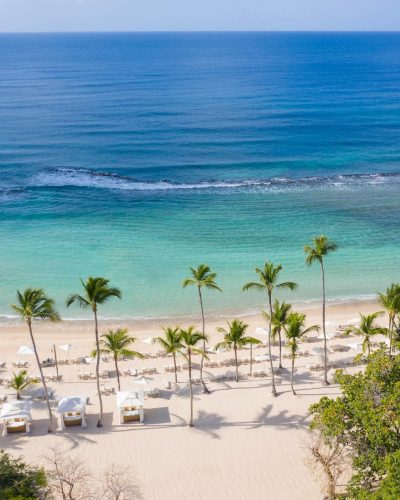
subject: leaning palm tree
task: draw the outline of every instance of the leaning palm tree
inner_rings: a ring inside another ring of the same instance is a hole
[[[277,298],[273,304],[272,319],[272,332],[271,337],[274,342],[278,336],[279,348],[279,368],[282,369],[282,342],[281,333],[285,326],[291,309],[291,305],[283,301],[281,303]],[[263,313],[266,320],[269,321],[269,315],[265,310]]]
[[[16,390],[17,399],[20,400],[21,398],[21,392],[26,388],[31,385],[36,383],[36,380],[30,379],[27,374],[27,370],[22,370],[18,373],[13,372],[13,376],[11,380],[7,385],[7,387]]]
[[[43,289],[27,288],[23,292],[17,291],[17,304],[11,305],[12,309],[25,321],[28,327],[30,337],[45,394],[46,401],[49,415],[49,423],[48,432],[52,432],[53,422],[53,417],[50,404],[48,392],[41,365],[33,333],[33,322],[36,320],[47,320],[53,322],[60,321],[60,317],[54,308],[54,301],[45,295]]]
[[[326,326],[326,303],[325,280],[324,257],[338,248],[336,244],[329,240],[327,236],[321,235],[313,238],[313,245],[307,245],[303,248],[306,254],[306,264],[309,266],[316,262],[320,263],[322,278],[322,325],[324,340],[324,383],[329,386],[329,382],[327,376],[327,349]]]
[[[73,294],[67,299],[66,303],[67,307],[76,302],[82,309],[90,308],[93,312],[95,328],[95,337],[97,358],[96,361],[96,378],[99,403],[99,417],[97,425],[98,427],[102,427],[103,411],[103,407],[100,389],[99,367],[100,365],[100,346],[98,330],[98,318],[97,316],[98,306],[104,303],[114,297],[121,298],[121,293],[119,289],[109,286],[109,280],[102,277],[89,277],[85,283],[82,279],[81,283],[84,291],[83,295],[77,294]]]
[[[389,356],[392,352],[393,342],[393,334],[396,327],[395,318],[400,312],[400,284],[392,284],[387,288],[385,293],[378,292],[378,299],[380,304],[384,307],[388,314],[389,320],[388,330],[389,338]]]
[[[190,402],[190,415],[189,426],[193,428],[193,400],[192,377],[192,356],[195,354],[199,354],[202,358],[207,357],[204,350],[198,348],[197,346],[202,340],[203,342],[207,341],[207,337],[201,333],[197,332],[193,326],[192,326],[180,331],[180,339],[182,346],[182,353],[188,361],[189,382]]]
[[[238,348],[244,347],[248,344],[253,345],[261,342],[259,340],[245,335],[248,325],[238,319],[234,319],[231,323],[228,323],[228,329],[221,327],[218,328],[217,331],[224,334],[224,339],[221,343],[216,344],[215,349],[219,349],[221,347],[228,347],[229,349],[233,348],[234,352],[236,372],[236,383],[239,380],[237,352]]]
[[[177,372],[176,355],[180,352],[182,348],[181,339],[181,331],[179,327],[172,328],[168,327],[163,329],[164,335],[162,338],[161,336],[154,338],[154,343],[157,343],[165,350],[166,354],[171,354],[173,358],[174,367],[175,383],[179,382],[177,381]]]
[[[243,286],[243,291],[254,289],[266,293],[268,298],[269,318],[268,345],[271,376],[271,388],[273,397],[277,396],[273,368],[271,348],[272,332],[272,319],[273,315],[272,304],[272,294],[275,289],[288,289],[292,290],[296,288],[297,284],[293,282],[278,282],[279,275],[282,270],[282,265],[275,266],[273,263],[265,262],[263,269],[257,268],[255,270],[259,278],[259,282],[249,282]]]
[[[371,352],[372,345],[371,341],[371,337],[378,334],[385,334],[387,330],[385,328],[379,327],[376,323],[377,318],[383,315],[383,311],[380,311],[367,315],[360,314],[360,327],[350,326],[347,330],[347,332],[351,332],[357,335],[364,336],[362,345],[363,353],[367,352],[368,356]]]
[[[299,347],[299,343],[304,336],[311,331],[319,331],[319,325],[314,325],[307,328],[304,327],[305,323],[305,315],[297,312],[292,312],[288,317],[284,327],[285,332],[288,342],[288,346],[290,350],[291,356],[291,386],[294,396],[296,393],[294,389],[294,366],[295,360]]]
[[[183,287],[194,286],[197,288],[202,320],[202,334],[205,338],[205,320],[203,303],[202,288],[219,291],[222,292],[221,288],[216,284],[215,279],[217,274],[212,272],[209,266],[202,264],[195,268],[190,268],[191,276],[183,281]],[[202,358],[200,365],[200,379],[205,393],[210,393],[206,386],[203,379],[203,368],[204,358]],[[205,351],[205,341],[203,341],[203,351]]]
[[[140,352],[130,349],[130,346],[134,343],[136,339],[128,335],[128,331],[125,327],[125,329],[110,330],[101,336],[99,341],[100,347],[100,354],[111,354],[114,360],[117,377],[118,391],[120,391],[120,379],[118,365],[118,359],[124,356],[141,358],[145,357]],[[97,350],[93,350],[92,354],[95,358],[97,355]]]

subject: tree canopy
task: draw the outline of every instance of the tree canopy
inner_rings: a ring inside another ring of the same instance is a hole
[[[380,349],[369,356],[365,371],[351,375],[340,370],[336,371],[336,379],[342,389],[342,395],[334,400],[324,397],[310,408],[312,416],[311,429],[320,433],[326,444],[334,447],[338,442],[347,451],[350,457],[353,474],[347,486],[347,497],[352,498],[398,499],[400,490],[400,475],[399,471],[400,457],[400,355],[390,356]]]

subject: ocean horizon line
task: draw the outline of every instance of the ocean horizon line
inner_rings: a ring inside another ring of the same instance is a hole
[[[400,30],[381,30],[359,29],[354,30],[350,29],[324,30],[317,29],[301,30],[290,30],[278,29],[262,30],[240,29],[203,29],[193,30],[177,29],[151,30],[145,29],[147,30],[66,30],[52,31],[48,30],[38,31],[4,31],[0,32],[0,35],[19,34],[23,35],[26,34],[50,34],[54,35],[59,34],[61,35],[68,34],[148,34],[153,35],[158,33],[163,34],[185,33],[189,34],[204,33],[244,33],[248,34],[255,33],[265,33],[302,34],[313,33],[322,34],[326,33],[339,34],[355,34],[359,33],[364,34],[381,34],[392,33],[396,34],[400,32]]]

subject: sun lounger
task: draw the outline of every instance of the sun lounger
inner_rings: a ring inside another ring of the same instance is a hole
[[[7,421],[5,425],[8,434],[9,433],[15,433],[24,432],[28,433],[29,431],[29,423],[26,419],[22,418],[15,418]]]

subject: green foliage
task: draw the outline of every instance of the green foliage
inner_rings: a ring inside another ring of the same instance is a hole
[[[287,321],[284,327],[287,340],[288,340],[288,346],[291,352],[292,357],[296,357],[297,352],[299,347],[299,343],[306,334],[312,331],[318,331],[319,329],[318,325],[314,325],[307,328],[305,328],[305,324],[306,316],[303,314],[297,312],[293,312],[288,315]]]
[[[377,318],[383,315],[383,312],[380,311],[367,315],[360,314],[360,326],[358,327],[352,326],[347,329],[346,333],[353,333],[360,336],[364,337],[362,345],[363,353],[367,353],[370,354],[372,345],[371,341],[371,337],[378,334],[386,334],[387,330],[378,326],[375,322]]]
[[[200,264],[197,268],[190,268],[191,278],[185,279],[182,284],[185,289],[188,286],[195,286],[200,289],[204,287],[205,288],[215,290],[222,292],[221,288],[216,284],[215,279],[218,274],[211,272],[210,267],[204,264]]]
[[[164,333],[163,337],[159,336],[154,339],[154,343],[158,343],[165,351],[168,354],[174,354],[179,353],[182,348],[181,339],[181,331],[178,326],[174,328],[169,327],[163,328]]]
[[[375,500],[398,500],[400,497],[400,450],[386,457],[385,463],[386,471],[386,475],[382,481],[379,487],[373,494],[371,498]]]
[[[26,320],[29,324],[34,319],[48,320],[54,322],[59,321],[60,317],[54,308],[54,301],[46,296],[42,289],[27,288],[23,292],[17,291],[17,297],[18,303],[10,306],[25,322]]]
[[[262,342],[255,338],[245,335],[248,327],[248,325],[238,319],[234,319],[231,323],[228,323],[228,329],[223,328],[221,327],[217,329],[217,331],[224,334],[224,340],[216,345],[214,349],[218,349],[221,347],[234,348],[234,349],[246,346],[248,344],[258,344]]]
[[[129,347],[133,345],[136,340],[135,338],[128,335],[128,329],[118,329],[114,330],[110,330],[105,334],[102,335],[100,339],[100,354],[112,354],[114,358],[118,358],[123,356],[128,357],[134,357],[143,358],[143,355],[139,352],[133,350]],[[95,356],[97,355],[97,351],[93,351],[91,355]]]
[[[97,311],[97,306],[104,303],[113,297],[121,298],[121,291],[117,288],[108,286],[110,280],[102,277],[89,277],[85,283],[82,279],[81,283],[84,290],[84,295],[77,294],[73,294],[69,296],[66,302],[67,308],[74,303],[77,303],[81,308],[85,309],[89,307],[94,311]]]
[[[293,282],[284,282],[278,283],[279,275],[283,269],[282,265],[275,266],[272,262],[265,262],[263,269],[257,268],[255,270],[256,274],[257,273],[259,280],[258,282],[252,282],[246,283],[243,287],[243,291],[251,290],[252,289],[262,291],[272,295],[272,291],[276,288],[288,289],[293,290],[297,288],[297,284]]]
[[[3,500],[36,500],[46,498],[45,493],[45,488],[47,484],[46,475],[44,469],[28,466],[20,459],[14,459],[7,453],[3,450],[0,450],[0,498]]]
[[[368,357],[365,371],[351,376],[338,369],[336,378],[342,389],[342,396],[334,400],[325,397],[310,407],[312,416],[311,429],[319,431],[327,443],[337,440],[350,451],[354,473],[348,485],[348,495],[352,498],[399,498],[399,496],[370,496],[379,494],[380,490],[384,492],[396,491],[399,486],[399,475],[396,465],[400,460],[400,356],[390,357],[383,350],[379,350]]]
[[[28,375],[26,370],[22,370],[18,373],[14,373],[13,371],[13,376],[10,382],[10,383],[7,384],[7,388],[11,388],[15,390],[17,394],[17,398],[20,399],[20,393],[26,388],[30,385],[36,383],[36,381],[29,379]]]
[[[329,240],[328,236],[321,235],[312,239],[314,245],[307,245],[303,248],[306,254],[306,264],[310,266],[315,262],[322,264],[324,257],[338,248],[337,244]]]

